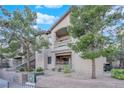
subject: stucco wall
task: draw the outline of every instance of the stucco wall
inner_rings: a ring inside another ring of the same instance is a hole
[[[3,69],[0,69],[0,78],[3,79],[14,82],[22,84],[23,83],[27,81],[27,73],[25,72],[18,72],[18,73],[14,71],[7,71]]]
[[[36,64],[35,62],[36,68],[40,66],[44,68],[44,63],[42,61],[42,53],[40,53],[36,52],[35,54]]]
[[[42,67],[44,69],[51,69],[55,66],[55,62],[54,59],[55,61],[54,57],[55,59],[54,54],[51,53],[51,49],[42,49],[40,53],[36,52],[36,56],[35,54],[36,58],[35,56],[36,60],[36,69],[38,67]],[[52,64],[48,64],[48,57],[51,57],[52,59]]]
[[[51,35],[52,43],[52,48],[54,48],[56,37],[55,32],[62,28],[67,27],[70,23],[70,19],[68,14],[55,28],[51,31]]]
[[[48,57],[47,53],[47,49],[43,49],[42,48],[41,53],[36,52],[35,56],[36,60],[36,69],[38,67],[42,67],[44,69],[48,68],[47,67],[47,57]]]
[[[92,68],[92,64],[90,60],[86,60],[81,58],[80,56],[73,52],[72,55],[72,66],[74,71],[84,74],[89,76],[90,75],[91,75]],[[100,57],[101,58],[97,58],[96,61],[96,74],[98,75],[103,74],[103,66],[105,62],[106,64],[106,58]]]

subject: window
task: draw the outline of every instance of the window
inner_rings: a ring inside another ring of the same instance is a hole
[[[48,57],[48,64],[51,64],[51,57]]]

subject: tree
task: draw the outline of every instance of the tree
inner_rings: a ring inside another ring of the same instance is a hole
[[[111,54],[114,50],[113,46],[110,43],[111,39],[103,33],[104,29],[107,27],[108,21],[110,21],[110,19],[108,20],[106,16],[107,12],[111,10],[111,6],[93,6],[89,5],[91,6],[73,6],[71,10],[70,22],[71,24],[68,29],[68,31],[70,34],[75,40],[70,44],[69,44],[72,49],[79,54],[80,54],[81,57],[85,59],[90,59],[92,62],[92,79],[95,79],[96,77],[96,71],[95,59],[101,56],[107,56]]]
[[[114,55],[114,59],[115,58],[120,61],[120,68],[124,68],[124,26],[123,28],[124,22],[123,23],[124,19],[124,14],[123,9],[124,11],[124,6],[115,6],[114,11],[114,15],[116,16],[111,16],[110,20],[111,18],[111,21],[109,25],[112,26],[110,27],[115,29],[113,29],[114,33],[113,32],[114,36],[113,34],[114,39],[114,45],[116,45],[116,51]]]
[[[30,60],[30,56],[35,52],[33,50],[36,45],[35,46],[36,42],[35,44],[36,33],[38,33],[38,30],[34,29],[33,26],[37,24],[36,23],[37,16],[35,12],[31,11],[31,9],[26,6],[25,6],[23,10],[21,10],[17,9],[11,12],[10,12],[2,7],[1,8],[2,13],[3,15],[0,21],[0,26],[1,24],[2,30],[3,28],[5,32],[4,33],[5,38],[7,39],[8,47],[11,51],[11,53],[14,53],[15,49],[17,54],[17,51],[21,49],[23,55],[24,54],[26,56],[27,62],[27,69],[30,69],[30,63],[29,65]],[[18,44],[13,44],[16,43]]]
[[[118,31],[117,35],[117,39],[118,43],[117,41],[118,48],[118,52],[116,56],[116,58],[120,60],[120,68],[124,68],[124,32],[122,31]]]

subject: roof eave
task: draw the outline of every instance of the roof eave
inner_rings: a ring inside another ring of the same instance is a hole
[[[62,20],[71,12],[70,8],[61,18],[60,16],[60,20],[59,18],[55,23],[54,25],[53,23],[53,25],[49,30],[50,33]]]

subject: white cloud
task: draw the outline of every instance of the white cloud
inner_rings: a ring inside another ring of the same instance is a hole
[[[38,25],[33,25],[32,27],[33,29],[38,30]]]
[[[39,8],[44,8],[40,5],[38,5],[34,8],[38,9]]]
[[[61,8],[63,6],[61,5],[44,5],[44,7],[49,8]]]
[[[58,18],[58,17],[46,14],[43,14],[39,12],[37,14],[37,24],[53,24]]]
[[[61,5],[38,5],[35,7],[36,9],[45,7],[48,8],[61,8],[63,6]]]

